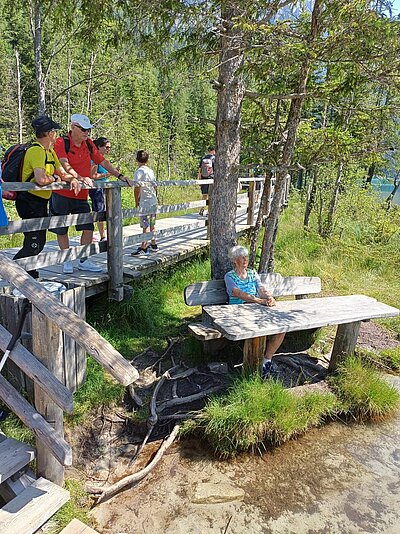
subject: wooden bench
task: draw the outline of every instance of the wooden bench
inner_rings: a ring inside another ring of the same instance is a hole
[[[285,277],[277,273],[260,274],[261,280],[263,282],[274,297],[293,296],[297,299],[301,299],[305,298],[310,294],[317,294],[321,292],[321,279],[317,277],[289,276]],[[224,280],[212,280],[192,284],[186,287],[184,291],[184,299],[187,306],[204,306],[226,304],[228,303],[228,295],[226,291]],[[201,323],[192,323],[188,327],[193,336],[203,342],[203,349],[205,353],[212,354],[224,345],[216,340],[224,339],[223,334],[218,330],[210,326],[207,316],[203,313]]]

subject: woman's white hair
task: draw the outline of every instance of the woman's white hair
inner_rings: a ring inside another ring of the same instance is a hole
[[[248,257],[248,251],[246,247],[240,246],[235,246],[229,250],[229,257],[232,262],[234,262],[237,258],[242,257]]]

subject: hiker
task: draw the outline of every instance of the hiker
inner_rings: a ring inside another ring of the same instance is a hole
[[[150,183],[140,184],[142,185],[134,185],[135,206],[149,213],[139,216],[141,229],[142,227],[144,233],[153,232],[155,229],[157,205],[156,187]],[[136,163],[138,167],[134,175],[134,182],[154,182],[155,178],[153,170],[148,167],[149,154],[143,150],[138,150],[136,157]],[[156,252],[159,250],[154,236],[149,247],[147,240],[143,240],[139,248],[130,255],[147,255],[149,251]]]
[[[71,183],[69,193],[74,196],[78,195],[81,189],[81,185],[75,177],[65,171],[56,155],[53,147],[57,136],[57,130],[62,127],[47,116],[43,115],[33,120],[31,124],[35,132],[36,139],[25,153],[22,165],[21,182],[30,181],[40,186],[48,185],[60,180]],[[16,209],[21,219],[48,217],[48,203],[52,194],[52,190],[31,190],[29,191],[19,191],[16,200]],[[46,240],[46,229],[24,232],[23,248],[12,259],[18,259],[37,255],[43,250]],[[36,279],[39,277],[39,272],[35,268],[27,273]]]
[[[276,305],[275,300],[262,283],[258,273],[252,269],[248,269],[248,250],[242,246],[235,246],[230,250],[229,255],[234,269],[228,272],[224,277],[226,288],[229,298],[229,304],[255,303],[271,307]],[[272,358],[282,343],[286,333],[280,333],[269,336],[267,341],[265,353],[263,358],[262,373],[262,378],[267,378],[273,373],[272,364]]]
[[[105,212],[105,199],[104,190],[100,188],[90,189],[89,194],[92,204],[92,211],[97,213],[100,212]],[[91,178],[96,182],[106,182],[111,175],[101,164],[94,164],[92,167]],[[105,137],[99,137],[93,141],[100,153],[104,156],[108,155],[111,148],[110,141]],[[100,237],[100,242],[106,241],[105,229],[105,225],[104,221],[98,221],[97,224]]]
[[[91,177],[91,161],[102,166],[111,175],[130,183],[129,179],[120,172],[107,161],[97,148],[89,137],[89,133],[93,126],[87,116],[82,114],[72,114],[71,119],[71,128],[67,136],[58,138],[54,148],[64,169],[75,177],[83,184],[92,189],[93,183]],[[50,209],[52,215],[62,215],[87,213],[91,211],[88,201],[88,189],[83,189],[76,196],[69,191],[55,191],[51,198]],[[88,245],[92,243],[94,227],[93,223],[76,224],[76,231],[82,231],[81,240],[81,245]],[[59,227],[50,230],[57,234],[57,238],[60,249],[65,250],[69,248],[68,227]],[[83,256],[78,263],[78,269],[93,272],[103,272],[102,268]],[[73,264],[71,260],[63,263],[63,274],[73,274]]]
[[[211,146],[208,149],[208,154],[201,158],[199,165],[198,174],[198,180],[205,179],[214,179],[215,163],[215,156],[216,152],[215,147]],[[205,184],[200,186],[201,187],[202,199],[208,201],[209,184]],[[199,212],[200,217],[204,215],[204,207],[202,207]]]

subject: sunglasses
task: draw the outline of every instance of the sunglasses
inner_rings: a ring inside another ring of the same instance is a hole
[[[74,126],[75,126],[81,130],[83,132],[88,132],[92,129],[90,128],[84,128],[78,124],[74,124]]]
[[[111,148],[111,146],[105,146],[105,147],[106,150],[110,150]]]

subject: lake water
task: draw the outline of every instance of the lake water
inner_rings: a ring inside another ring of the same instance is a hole
[[[386,200],[389,195],[393,189],[393,183],[383,183],[379,180],[373,179],[372,181],[372,185],[374,189],[378,191],[381,198],[385,200]],[[399,188],[393,200],[393,204],[400,205],[400,188]]]

